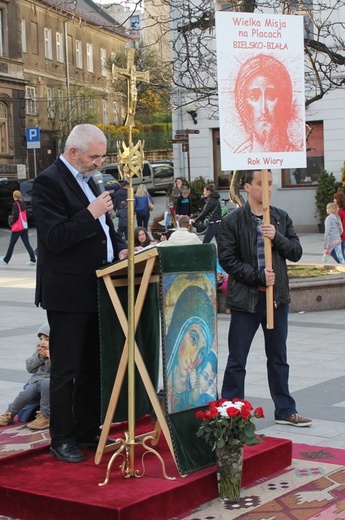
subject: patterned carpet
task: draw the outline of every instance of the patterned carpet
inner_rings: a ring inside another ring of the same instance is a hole
[[[234,519],[249,520],[338,520],[345,519],[345,451],[304,445],[294,445],[292,466],[287,469],[255,483],[251,486],[242,489],[240,503],[224,505],[215,499],[193,511],[180,516],[173,520],[230,520]]]
[[[290,467],[269,477],[255,482],[250,486],[242,489],[240,503],[223,505],[217,499],[170,520],[230,520],[234,519],[249,520],[345,520],[345,450],[327,448],[298,444],[294,444],[293,449],[293,462]],[[0,429],[0,458],[16,456],[22,452],[43,447],[49,445],[50,439],[48,429],[36,432],[31,431],[23,423],[14,423],[14,425]],[[4,516],[0,515],[0,520],[14,520]]]
[[[38,448],[50,445],[50,440],[49,429],[38,431],[34,431],[27,428],[26,424],[16,422],[9,426],[0,428],[0,459]]]

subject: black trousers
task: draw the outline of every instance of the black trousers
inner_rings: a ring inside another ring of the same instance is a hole
[[[100,419],[100,349],[98,313],[80,313],[47,311],[47,315],[50,326],[50,348],[51,366],[50,389],[50,406],[51,410],[50,423],[51,444],[54,448],[65,443],[74,443],[93,439],[99,433]]]
[[[203,242],[204,244],[209,243],[211,242],[214,236],[217,242],[217,237],[220,223],[218,222],[210,222],[206,230],[206,231]]]

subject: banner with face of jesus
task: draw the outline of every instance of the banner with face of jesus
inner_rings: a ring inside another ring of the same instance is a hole
[[[303,17],[291,15],[268,15],[217,11],[216,16],[216,28],[221,154],[221,166],[223,170],[248,170],[305,167],[306,161],[304,99],[304,60]]]

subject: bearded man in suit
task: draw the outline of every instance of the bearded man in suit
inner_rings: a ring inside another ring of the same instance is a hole
[[[50,392],[51,404],[51,419],[50,426],[51,442],[50,453],[59,460],[66,462],[81,462],[86,460],[80,448],[96,447],[99,439],[100,413],[100,351],[96,270],[113,261],[127,257],[127,246],[116,233],[108,212],[113,209],[112,199],[107,191],[100,193],[91,175],[103,162],[107,147],[106,137],[98,127],[90,124],[82,124],[75,127],[67,138],[63,154],[35,179],[32,197],[32,205],[36,222],[38,243],[37,278],[35,304],[46,309],[50,328],[51,382]]]

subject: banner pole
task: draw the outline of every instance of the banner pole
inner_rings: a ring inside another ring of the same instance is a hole
[[[271,223],[270,220],[269,195],[268,178],[268,170],[262,170],[262,194],[263,216],[263,223],[267,225]],[[274,329],[274,311],[273,290],[273,286],[267,286],[266,291],[266,313],[267,329]],[[264,236],[264,245],[265,267],[272,270],[272,243],[270,239]]]

